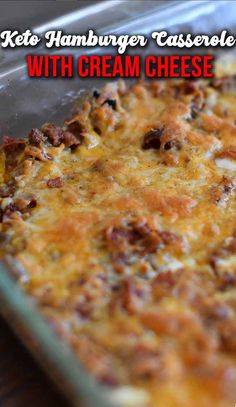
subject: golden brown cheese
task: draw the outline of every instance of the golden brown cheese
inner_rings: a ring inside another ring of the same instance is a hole
[[[114,389],[114,397],[148,407],[231,407],[236,401],[236,203],[235,199],[236,177],[236,94],[234,77],[223,77],[210,82],[174,81],[145,83],[141,82],[128,87],[123,83],[109,84],[100,92],[96,91],[62,128],[48,123],[40,129],[32,129],[27,140],[5,138],[1,158],[2,175],[1,198],[1,230],[0,234],[1,256],[12,254],[24,267],[26,272],[19,276],[19,282],[24,290],[36,299],[39,307],[55,329],[73,348],[82,362],[98,380]]]

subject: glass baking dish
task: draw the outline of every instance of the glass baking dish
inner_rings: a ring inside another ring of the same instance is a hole
[[[83,33],[92,27],[98,34],[109,33],[132,33],[147,34],[155,30],[166,29],[170,32],[214,33],[224,29],[235,31],[236,1],[165,1],[141,0],[119,1],[100,2],[85,8],[76,10],[47,23],[47,6],[45,1],[45,23],[39,27],[28,27],[40,34],[52,28],[59,29],[69,33]],[[20,266],[12,258],[6,258],[0,265],[0,311],[10,325],[55,382],[60,390],[67,395],[69,401],[72,405],[97,407],[132,406],[137,407],[137,403],[129,397],[119,399],[117,391],[114,392],[107,387],[98,385],[80,364],[69,347],[58,338],[40,314],[32,298],[28,298],[19,288],[14,279],[15,272]],[[44,121],[52,121],[60,124],[76,104],[89,92],[95,87],[100,87],[105,83],[103,79],[82,80],[76,77],[71,79],[28,79],[26,71],[25,56],[30,50],[0,50],[0,94],[1,98],[0,121],[0,136],[7,135],[19,137],[24,137],[32,127],[40,126]],[[86,51],[73,48],[60,50],[51,50],[50,53],[71,53],[76,56]],[[144,49],[134,49],[138,53],[159,52],[149,47]],[[102,54],[102,49],[93,49],[93,53]],[[38,53],[43,49],[37,48]]]

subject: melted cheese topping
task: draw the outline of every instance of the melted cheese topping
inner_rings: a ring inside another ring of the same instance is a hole
[[[24,269],[19,276],[19,282],[24,290],[36,299],[39,307],[55,329],[73,348],[82,362],[99,381],[115,388],[114,399],[125,405],[163,407],[232,406],[236,399],[236,244],[235,233],[236,211],[235,191],[236,185],[236,98],[234,78],[225,76],[210,83],[182,82],[174,81],[166,82],[138,83],[128,88],[122,83],[108,85],[99,93],[95,93],[62,128],[45,124],[41,131],[33,129],[28,141],[5,140],[1,161],[3,177],[1,194],[1,255],[10,254],[20,262]]]

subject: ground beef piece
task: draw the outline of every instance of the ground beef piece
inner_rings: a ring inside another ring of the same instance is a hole
[[[25,140],[19,139],[15,139],[11,137],[7,136],[4,136],[3,139],[3,148],[5,152],[10,154],[14,152],[20,150],[18,149],[24,147],[26,143]]]
[[[164,129],[164,127],[157,129],[152,129],[146,133],[143,140],[142,147],[145,150],[150,149],[154,149],[159,150],[161,146],[161,137],[163,133]]]
[[[228,149],[220,151],[218,151],[215,155],[216,158],[222,158],[220,159],[224,158],[232,160],[236,160],[236,150],[232,148],[233,149]]]
[[[61,127],[54,125],[56,124],[49,123],[45,123],[42,127],[41,129],[44,134],[46,135],[53,146],[59,146],[62,142],[63,135],[63,131],[61,128]]]
[[[106,234],[106,239],[109,246],[112,250],[118,251],[122,253],[134,253],[142,255],[155,252],[160,244],[162,243],[161,239],[156,231],[151,229],[145,220],[139,220],[137,219],[120,225],[112,227],[107,229]]]
[[[72,125],[68,126],[68,130],[63,130],[62,128],[51,123],[47,123],[42,126],[42,130],[45,135],[46,135],[53,146],[58,146],[62,143],[64,143],[66,147],[75,147],[81,144],[81,139],[77,137],[79,136],[78,135],[77,131],[75,131],[75,135],[72,131],[73,127]]]
[[[28,135],[29,142],[30,144],[35,146],[39,146],[46,141],[46,138],[43,133],[39,129],[35,128],[32,128]]]
[[[57,177],[53,179],[49,179],[47,182],[47,186],[50,188],[61,188],[63,185],[63,179],[62,181],[61,177]]]
[[[115,266],[127,264],[131,264],[139,260],[140,258],[155,252],[167,245],[179,245],[182,240],[172,232],[164,231],[159,231],[153,227],[143,218],[135,218],[131,220],[123,220],[116,226],[109,227],[105,232],[105,239],[112,258],[115,264]]]
[[[62,142],[64,143],[66,147],[74,148],[79,145],[81,144],[81,142],[75,135],[68,131],[65,131],[63,134]]]

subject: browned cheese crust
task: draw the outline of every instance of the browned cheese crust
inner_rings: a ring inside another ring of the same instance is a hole
[[[235,199],[236,177],[236,79],[230,76],[208,82],[179,81],[139,83],[127,87],[124,83],[109,84],[93,94],[62,128],[47,122],[41,129],[32,129],[27,139],[13,139],[5,137],[1,155],[1,231],[0,236],[1,256],[10,255],[19,260],[26,270],[19,275],[18,280],[24,291],[34,298],[38,306],[57,333],[69,343],[88,370],[101,382],[112,387],[126,390],[130,396],[141,389],[143,405],[155,407],[232,407],[236,401],[236,203]]]

